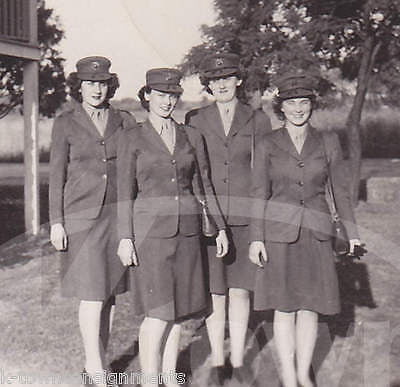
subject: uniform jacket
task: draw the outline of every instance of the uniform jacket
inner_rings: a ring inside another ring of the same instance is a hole
[[[255,240],[279,242],[294,242],[297,238],[301,227],[309,228],[317,240],[326,240],[331,237],[332,227],[330,212],[325,193],[329,167],[338,212],[341,218],[345,223],[350,239],[358,238],[350,197],[348,181],[340,144],[337,135],[333,133],[320,133],[310,126],[302,150],[299,155],[285,127],[278,129],[263,139],[257,144],[255,162],[253,171],[251,195],[253,200],[252,215],[250,227],[250,240]]]
[[[219,205],[228,225],[245,225],[249,223],[250,200],[249,199],[251,160],[254,155],[254,147],[265,135],[271,131],[271,124],[269,119],[261,110],[253,111],[251,107],[242,103],[238,102],[235,111],[230,131],[226,137],[216,102],[203,108],[189,112],[186,117],[186,122],[200,131],[206,141],[208,155],[211,167],[211,178],[216,192]]]
[[[187,236],[200,234],[200,209],[198,198],[202,198],[203,191],[207,195],[209,208],[212,213],[219,229],[224,228],[224,222],[217,205],[209,175],[209,165],[206,157],[204,141],[201,135],[191,128],[176,124],[176,142],[174,151],[172,155],[148,119],[137,128],[126,132],[120,138],[118,149],[118,222],[120,238],[134,238],[141,241],[145,236],[161,238],[173,237],[179,232]]]
[[[116,173],[117,139],[122,129],[136,124],[134,118],[128,113],[119,111],[110,107],[106,129],[103,138],[80,103],[75,103],[73,109],[63,113],[56,118],[53,126],[50,159],[49,194],[50,220],[51,224],[64,222],[65,217],[87,219],[94,219],[99,215],[104,199],[107,186],[111,197],[116,197]]]

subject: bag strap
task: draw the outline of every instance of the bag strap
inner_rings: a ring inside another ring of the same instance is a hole
[[[330,211],[331,211],[332,219],[335,222],[339,221],[340,219],[337,209],[334,193],[332,180],[331,165],[327,149],[326,136],[323,132],[322,135],[321,133],[323,145],[325,158],[327,163],[328,169],[328,174],[327,191],[329,199]]]
[[[253,111],[253,112],[249,120],[248,121],[249,123],[251,119],[252,121],[252,125],[251,144],[250,166],[252,170],[254,167],[255,149],[256,125],[256,111]]]

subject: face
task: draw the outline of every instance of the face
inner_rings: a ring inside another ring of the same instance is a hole
[[[108,89],[108,85],[106,81],[82,81],[80,90],[81,92],[83,102],[94,107],[98,107],[105,101],[107,94]]]
[[[281,109],[285,116],[285,119],[290,123],[296,126],[301,126],[305,124],[309,119],[311,114],[312,104],[310,98],[294,98],[288,99],[283,101]]]
[[[243,81],[236,76],[231,76],[227,77],[213,79],[210,80],[208,85],[214,96],[218,102],[224,103],[232,101],[236,97],[237,89]]]
[[[155,90],[151,90],[151,92],[145,94],[145,98],[149,103],[149,109],[150,113],[154,114],[160,117],[165,118],[169,117],[178,102],[179,96],[178,94],[171,93]]]

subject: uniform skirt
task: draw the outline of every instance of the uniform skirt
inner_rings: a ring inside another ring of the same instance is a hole
[[[235,288],[246,289],[252,291],[254,287],[255,276],[256,272],[256,266],[252,264],[248,257],[249,253],[249,226],[230,226],[227,230],[229,242],[229,250],[227,255],[221,259],[216,257],[216,247],[215,240],[210,238],[205,241],[207,252],[208,261],[209,285],[210,292],[214,294],[225,294],[229,288]]]
[[[136,245],[139,265],[130,268],[130,284],[133,300],[133,307],[135,315],[142,315],[167,321],[175,321],[182,320],[207,311],[209,304],[209,297],[205,286],[203,264],[201,252],[199,235],[187,236],[178,233],[175,237],[167,238],[156,238],[146,237]]]
[[[117,215],[117,206],[114,195],[107,190],[103,206],[98,217],[94,219],[65,219],[65,227],[68,237],[68,250],[62,253],[61,262],[61,291],[63,296],[70,297],[77,297],[82,300],[91,301],[106,301],[112,296],[126,291],[128,282],[127,269],[122,265],[117,253],[118,240],[116,223]]]
[[[263,269],[257,267],[254,295],[254,310],[272,309],[287,312],[302,310],[308,310],[328,315],[340,313],[340,303],[337,274],[330,240],[324,241],[317,240],[309,229],[302,228],[297,241],[293,243],[286,243],[266,242],[268,260]]]

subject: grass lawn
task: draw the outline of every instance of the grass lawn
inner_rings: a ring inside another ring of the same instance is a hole
[[[330,319],[322,319],[314,362],[319,386],[333,387],[338,386],[361,387],[400,386],[400,303],[398,295],[400,294],[398,240],[399,235],[398,206],[373,206],[362,202],[357,210],[357,216],[361,229],[362,238],[367,244],[370,253],[361,261],[338,266],[342,296],[342,314]],[[0,258],[13,257],[15,264],[2,267],[0,271],[0,303],[2,311],[0,318],[0,358],[3,377],[21,373],[20,381],[26,381],[29,376],[30,385],[48,384],[48,378],[52,375],[65,385],[75,385],[79,383],[79,375],[84,361],[77,322],[77,301],[60,298],[58,275],[59,259],[47,242],[46,231],[38,239],[21,236],[2,245],[0,252]],[[112,338],[108,354],[109,361],[118,370],[128,372],[138,370],[137,346],[136,342],[139,321],[131,315],[129,294],[119,297]],[[268,314],[256,313],[252,317],[246,358],[258,373],[259,386],[278,386],[277,373],[271,330],[271,320]],[[185,326],[181,346],[180,367],[191,376],[190,386],[203,386],[209,367],[207,336],[201,321],[189,320]]]

